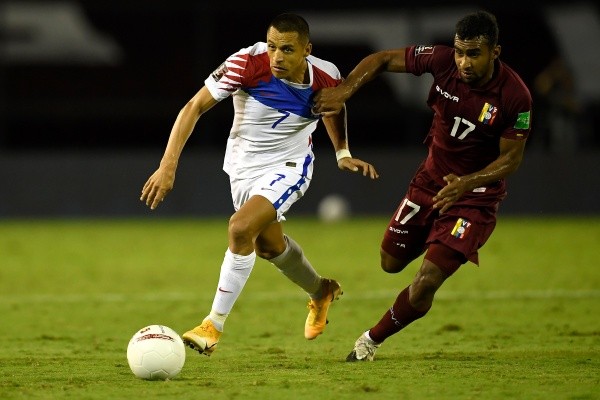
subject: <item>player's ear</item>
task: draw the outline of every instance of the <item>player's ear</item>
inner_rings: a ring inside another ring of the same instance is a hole
[[[304,56],[306,57],[310,55],[312,51],[312,43],[308,42],[305,48],[305,52]]]
[[[498,45],[493,49],[493,58],[495,59],[499,58],[501,51],[501,47],[502,46]]]

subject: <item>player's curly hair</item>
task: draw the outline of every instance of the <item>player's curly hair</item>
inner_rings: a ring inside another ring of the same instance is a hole
[[[310,41],[310,35],[309,24],[304,18],[299,15],[291,13],[284,13],[275,17],[271,22],[268,28],[269,29],[272,27],[278,31],[283,33],[290,32],[297,32],[300,38],[306,39],[306,41]]]
[[[486,38],[491,48],[497,45],[499,34],[499,29],[496,18],[494,15],[486,11],[477,11],[477,12],[467,15],[457,22],[456,27],[456,37],[462,40],[474,39],[478,37],[482,37]]]

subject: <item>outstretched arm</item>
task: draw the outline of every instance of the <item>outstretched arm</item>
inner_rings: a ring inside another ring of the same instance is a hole
[[[354,172],[362,171],[363,176],[370,176],[371,180],[379,177],[378,173],[372,165],[359,159],[352,158],[349,148],[347,135],[346,116],[347,109],[344,105],[341,113],[323,117],[323,122],[325,126],[336,153],[338,168]]]
[[[201,115],[218,103],[212,96],[206,87],[202,87],[196,94],[180,111],[173,125],[166,148],[158,169],[152,174],[143,187],[140,200],[145,202],[153,211],[172,189],[174,184],[175,175],[179,159],[185,145]]]
[[[322,89],[315,95],[313,111],[324,116],[332,115],[340,112],[345,102],[365,84],[370,81],[383,72],[394,72],[399,73],[406,72],[405,56],[406,48],[382,51],[371,54],[363,59],[359,63],[342,83],[334,88],[326,88]]]
[[[447,175],[443,178],[447,185],[439,191],[433,199],[434,203],[433,208],[438,208],[442,214],[459,199],[464,193],[497,181],[506,177],[517,170],[521,163],[525,147],[526,140],[522,140],[500,139],[500,150],[499,157],[481,170],[461,177],[451,174]]]

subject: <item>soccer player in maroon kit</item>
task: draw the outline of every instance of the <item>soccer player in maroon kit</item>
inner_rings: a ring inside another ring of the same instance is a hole
[[[384,340],[426,314],[431,307],[436,291],[467,260],[478,265],[478,252],[494,230],[499,203],[505,196],[505,177],[517,170],[521,162],[530,128],[532,101],[529,91],[517,73],[499,59],[501,49],[498,43],[499,30],[495,16],[485,11],[479,11],[462,18],[456,25],[453,48],[441,45],[417,46],[377,52],[366,57],[355,67],[344,82],[335,88],[324,89],[316,95],[314,111],[326,115],[338,112],[349,98],[362,86],[383,72],[411,73],[417,76],[429,72],[434,78],[427,102],[433,113],[433,121],[424,143],[429,147],[428,155],[418,168],[403,198],[388,225],[381,244],[381,267],[387,273],[398,273],[425,251],[424,259],[411,284],[400,292],[392,306],[375,325],[359,337],[346,361],[372,361],[376,350]]]

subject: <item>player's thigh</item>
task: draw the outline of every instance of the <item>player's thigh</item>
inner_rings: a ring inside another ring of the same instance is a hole
[[[280,168],[271,170],[255,180],[249,191],[249,197],[258,195],[267,199],[276,211],[277,217],[277,221],[285,221],[284,215],[298,200],[304,196],[310,184],[311,180],[291,168]]]
[[[442,244],[463,254],[466,259],[478,265],[478,251],[488,240],[495,228],[496,224],[496,208],[494,204],[487,207],[471,207],[458,205],[452,207],[444,214],[440,216],[436,220],[430,235],[427,241],[431,243],[437,242]]]
[[[426,241],[429,235],[433,221],[431,194],[418,188],[410,186],[407,195],[402,199],[388,224],[381,244],[382,254],[387,254],[397,261],[397,268],[403,268],[423,253],[426,247]]]
[[[245,237],[250,236],[254,239],[269,225],[276,221],[276,212],[268,199],[258,195],[253,195],[231,216],[229,223],[229,233],[232,238],[238,235]]]

